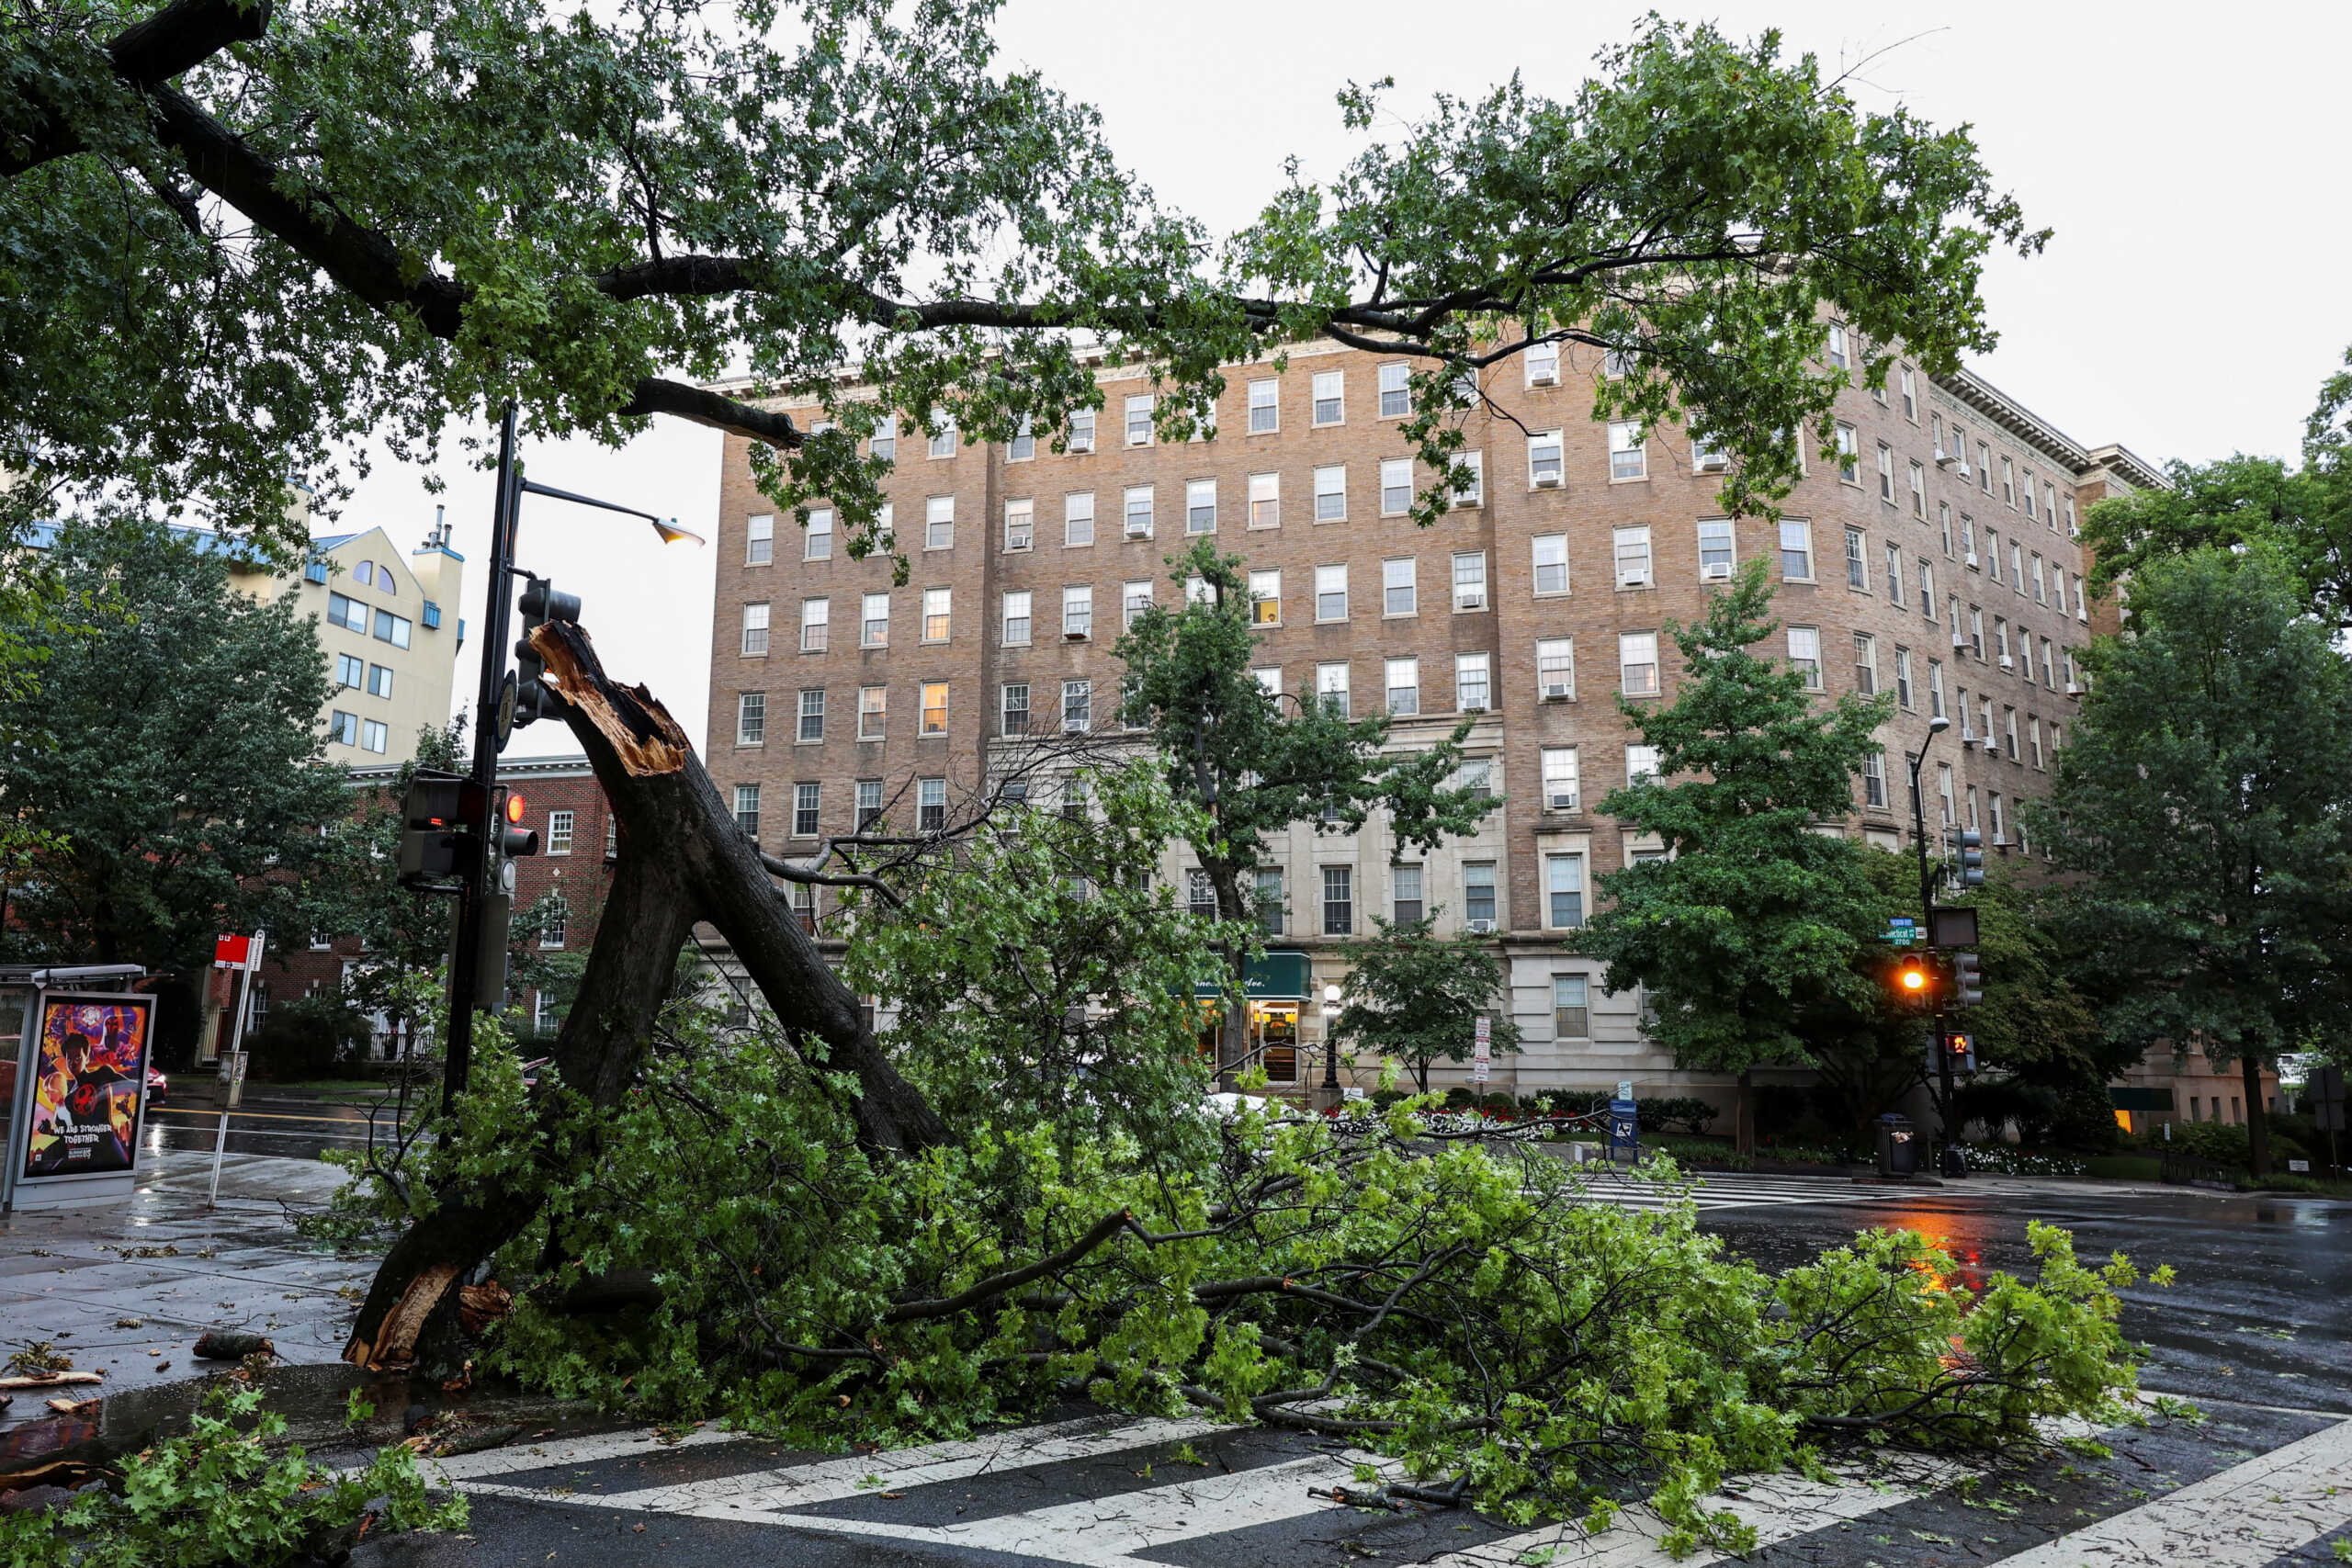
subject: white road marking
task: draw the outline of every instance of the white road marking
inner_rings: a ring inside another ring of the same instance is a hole
[[[1688,1192],[1690,1200],[1701,1212],[1751,1206],[1805,1204],[1851,1204],[1883,1201],[1888,1190],[1858,1186],[1845,1179],[1814,1178],[1733,1178],[1702,1177]],[[1666,1209],[1682,1194],[1682,1188],[1663,1186],[1638,1178],[1600,1176],[1589,1179],[1577,1193],[1580,1201],[1647,1210]]]
[[[2123,1565],[2194,1562],[2201,1568],[2255,1568],[2352,1523],[2352,1422],[2342,1422],[2133,1508],[2001,1561],[2003,1568],[2120,1568]]]
[[[427,1460],[424,1464],[445,1483],[467,1481],[479,1477],[665,1452],[675,1449],[748,1440],[746,1434],[707,1426],[688,1434],[677,1443],[662,1443],[649,1427],[531,1444],[518,1444],[457,1457]],[[528,1494],[526,1489],[505,1488]]]

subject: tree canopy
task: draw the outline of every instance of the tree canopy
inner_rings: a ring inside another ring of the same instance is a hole
[[[2089,586],[2101,594],[2109,593],[2152,561],[2213,547],[2266,548],[2294,573],[2310,611],[2340,627],[2352,626],[2352,368],[2329,378],[2307,423],[2300,468],[2276,457],[2238,454],[2204,466],[2176,462],[2169,468],[2170,488],[2151,488],[2097,503],[2086,513],[2083,541],[2096,557]]]
[[[1755,650],[1781,624],[1769,618],[1772,590],[1758,559],[1711,598],[1701,620],[1667,628],[1687,665],[1672,701],[1618,701],[1626,720],[1657,753],[1657,775],[1612,791],[1599,805],[1633,834],[1654,835],[1666,853],[1600,877],[1605,906],[1574,938],[1574,950],[1605,960],[1610,990],[1647,989],[1654,1016],[1647,1032],[1686,1066],[1746,1075],[1757,1066],[1812,1064],[1807,1015],[1828,1002],[1855,1016],[1871,1010],[1871,985],[1857,964],[1882,909],[1853,840],[1816,829],[1852,814],[1854,779],[1877,747],[1872,734],[1892,709],[1888,694],[1822,701],[1808,691],[1818,676]]]
[[[1329,182],[1296,175],[1223,243],[1159,204],[1104,146],[1093,110],[995,59],[986,0],[733,0],[586,10],[523,0],[73,0],[17,15],[0,36],[0,467],[28,476],[7,503],[22,511],[185,506],[230,529],[297,547],[279,487],[290,472],[333,506],[365,437],[430,462],[450,421],[517,399],[530,432],[623,441],[655,415],[684,418],[751,436],[769,491],[787,505],[829,497],[857,555],[875,547],[884,461],[856,447],[882,414],[994,440],[1101,400],[1082,351],[1147,357],[1163,387],[1162,429],[1182,434],[1225,365],[1324,333],[1422,365],[1408,434],[1442,471],[1478,370],[1544,340],[1620,356],[1598,400],[1623,418],[1680,418],[1736,458],[1725,490],[1741,505],[1764,502],[1795,476],[1800,429],[1827,442],[1830,401],[1850,375],[1815,357],[1831,312],[1872,345],[1859,373],[1881,380],[1894,343],[1934,369],[1994,345],[1977,288],[1986,252],[2042,243],[1984,171],[1968,131],[1862,109],[1811,55],[1651,17],[1564,101],[1511,83],[1472,99],[1442,98],[1390,141],[1372,139],[1381,84],[1347,89],[1340,109],[1365,145]],[[773,406],[786,393],[821,399],[829,432]],[[874,399],[843,400],[847,365]]]
[[[2315,1033],[2340,1034],[2352,1021],[2341,955],[2352,908],[2352,671],[2332,645],[2330,626],[2308,614],[2303,584],[2290,565],[2259,547],[2241,552],[2211,548],[2150,561],[2132,580],[2132,631],[2093,646],[2089,664],[2097,678],[2060,756],[2053,795],[2024,810],[2061,869],[2082,876],[2069,890],[2069,919],[2094,968],[2115,984],[2100,1012],[2109,1034],[2137,1044],[2166,1037],[2178,1051],[2204,1043],[2218,1061],[2243,1061],[2258,1164],[2265,1149],[2256,1070]]]
[[[326,763],[318,714],[331,685],[313,623],[296,615],[291,598],[258,604],[231,587],[226,558],[156,525],[68,528],[55,537],[49,566],[72,599],[89,606],[85,629],[36,628],[32,639],[44,654],[38,682],[0,690],[0,732],[16,738],[5,791],[12,815],[52,841],[31,855],[32,878],[14,892],[12,914],[45,956],[177,968],[201,966],[220,931],[311,929],[302,880],[327,852],[320,827],[340,818],[350,804],[341,771]]]
[[[1397,1060],[1410,1072],[1420,1092],[1430,1092],[1429,1070],[1437,1060],[1464,1061],[1474,1050],[1477,1018],[1492,1013],[1490,1047],[1496,1053],[1517,1051],[1519,1030],[1499,1004],[1502,998],[1501,969],[1489,941],[1467,931],[1444,939],[1434,935],[1435,909],[1415,920],[1393,922],[1374,916],[1376,935],[1343,949],[1351,968],[1343,986],[1344,1003],[1331,1029],[1334,1050],[1344,1044]]]

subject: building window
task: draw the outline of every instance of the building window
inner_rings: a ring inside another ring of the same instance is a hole
[[[1247,579],[1251,625],[1270,626],[1281,625],[1281,572],[1277,570],[1250,571]]]
[[[1269,379],[1250,382],[1248,388],[1248,431],[1252,434],[1275,432],[1279,429],[1279,382]]]
[[[1315,519],[1317,523],[1343,520],[1347,517],[1347,495],[1344,466],[1317,468],[1314,471],[1315,501]]]
[[[1094,452],[1097,417],[1096,411],[1090,409],[1079,409],[1069,412],[1067,425],[1066,450],[1071,454],[1090,454]]]
[[[1523,367],[1526,384],[1529,388],[1558,385],[1559,347],[1556,342],[1531,343],[1523,355]]]
[[[1970,625],[1969,642],[1972,654],[1981,661],[1984,658],[1984,622],[1983,612],[1979,606],[1971,605],[1969,609]]]
[[[2037,518],[2036,481],[2033,471],[2030,468],[2024,471],[2022,482],[2022,504],[2025,514],[2030,518]]]
[[[739,694],[738,707],[738,746],[763,745],[764,739],[764,693],[747,693]]]
[[[337,656],[337,683],[339,688],[360,689],[364,682],[367,667],[366,660],[356,655],[343,654]]]
[[[1922,521],[1926,519],[1925,468],[1919,462],[1913,461],[1908,464],[1909,490],[1911,511],[1915,518]]]
[[[1783,520],[1779,525],[1781,562],[1784,581],[1808,581],[1813,580],[1810,524],[1800,520]]]
[[[1417,562],[1411,558],[1385,560],[1383,564],[1384,590],[1384,615],[1390,616],[1409,616],[1417,614]]]
[[[1065,547],[1090,546],[1094,542],[1095,500],[1093,491],[1070,492],[1065,496]]]
[[[1151,486],[1128,487],[1124,493],[1124,534],[1128,540],[1152,538],[1155,529],[1155,492]]]
[[[1342,423],[1344,417],[1343,376],[1340,371],[1316,373],[1312,378],[1312,422],[1317,427]]]
[[[1855,665],[1855,683],[1857,692],[1863,695],[1874,695],[1877,690],[1876,643],[1873,634],[1853,633]]]
[[[2049,637],[2041,639],[2041,668],[2044,686],[2051,690],[2056,690],[2056,672],[2053,645]]]
[[[1646,479],[1646,455],[1643,429],[1639,422],[1611,422],[1608,428],[1610,471],[1612,482]]]
[[[1898,705],[1904,710],[1912,710],[1914,703],[1912,653],[1907,648],[1898,647],[1895,650],[1895,671]]]
[[[1188,535],[1202,535],[1215,532],[1216,525],[1216,485],[1215,479],[1196,479],[1186,482],[1186,527]]]
[[[883,686],[860,687],[858,739],[864,740],[880,739],[884,737],[887,714],[887,688]]]
[[[567,944],[568,908],[562,897],[551,895],[545,903],[541,915],[538,946],[544,949],[561,949]]]
[[[1876,457],[1880,493],[1883,501],[1892,503],[1894,500],[1894,463],[1893,449],[1882,442],[1876,448]]]
[[[1319,663],[1317,668],[1317,694],[1328,710],[1343,718],[1351,716],[1350,666],[1347,662]]]
[[[1954,538],[1951,510],[1949,502],[1939,502],[1939,523],[1942,552],[1949,558],[1954,556]]]
[[[878,779],[862,779],[855,782],[855,832],[862,834],[867,832],[880,821],[883,810],[883,782]]]
[[[1936,615],[1936,596],[1933,563],[1925,558],[1918,558],[1917,561],[1919,604],[1923,617],[1932,623]]]
[[[957,446],[957,433],[955,422],[950,418],[928,432],[927,457],[931,458],[952,458],[956,454]]]
[[[1378,369],[1379,414],[1383,419],[1406,417],[1411,411],[1409,383],[1409,367],[1401,362],[1380,366]]]
[[[2001,492],[2005,502],[2014,509],[2017,503],[2014,462],[2012,458],[2004,456],[2001,460]]]
[[[360,747],[363,750],[379,754],[387,752],[389,744],[389,727],[383,721],[369,719],[362,721]]]
[[[757,514],[748,518],[746,558],[746,565],[767,565],[773,561],[774,518],[772,514]]]
[[[1900,368],[1899,382],[1902,407],[1905,418],[1914,423],[1917,423],[1917,408],[1916,391],[1916,377],[1913,368],[1906,366]]]
[[[1187,874],[1187,910],[1193,917],[1205,920],[1215,920],[1217,917],[1216,898],[1213,880],[1206,870],[1193,867]]]
[[[1538,536],[1532,539],[1532,554],[1534,593],[1538,596],[1564,595],[1569,592],[1570,582],[1566,535]]]
[[[1091,679],[1072,679],[1062,682],[1062,727],[1064,733],[1083,734],[1091,728]]]
[[[2014,762],[2021,760],[2018,740],[2018,728],[2016,709],[2005,705],[2004,710],[2004,735],[2007,757]]]
[[[890,611],[889,595],[886,592],[870,592],[863,595],[861,623],[861,645],[866,647],[884,647],[888,643]]]
[[[1883,809],[1887,805],[1886,784],[1883,752],[1872,751],[1864,757],[1862,768],[1865,807]]]
[[[1540,753],[1544,809],[1548,812],[1573,813],[1580,810],[1580,785],[1577,748],[1570,747],[1544,748]]]
[[[1554,488],[1563,483],[1563,456],[1562,431],[1553,430],[1531,434],[1528,438],[1528,458],[1530,485],[1534,488]]]
[[[1278,527],[1280,521],[1280,475],[1275,473],[1250,475],[1248,482],[1249,505],[1248,526],[1254,529]]]
[[[2028,731],[2032,766],[2038,771],[2045,769],[2041,721],[2037,716],[2029,716]]]
[[[1835,449],[1840,478],[1843,483],[1860,486],[1858,440],[1854,427],[1840,423],[1835,426],[1834,434]]]
[[[1735,529],[1730,519],[1705,519],[1697,524],[1702,581],[1725,581],[1731,577],[1735,563]]]
[[[1280,936],[1284,934],[1286,914],[1283,870],[1278,867],[1260,867],[1255,871],[1252,905],[1261,935]]]
[[[1948,828],[1956,822],[1953,771],[1951,763],[1939,763],[1938,770],[1938,784],[1942,822]]]
[[[1613,532],[1613,553],[1616,584],[1620,588],[1645,588],[1652,585],[1651,537],[1648,526],[1618,527]]]
[[[1547,919],[1550,929],[1563,930],[1579,928],[1584,923],[1584,856],[1580,854],[1554,854],[1545,857]]]
[[[764,656],[768,649],[769,605],[765,603],[745,604],[742,614],[741,650],[744,657]]]
[[[1536,654],[1540,697],[1544,700],[1566,700],[1574,697],[1573,638],[1539,639],[1536,645]]]
[[[1388,459],[1379,463],[1379,505],[1382,515],[1402,515],[1409,511],[1413,501],[1412,467],[1410,459]]]
[[[1316,619],[1319,622],[1343,621],[1349,617],[1347,568],[1341,565],[1317,566],[1315,570]]]
[[[367,690],[370,695],[389,699],[393,694],[393,684],[394,675],[391,667],[371,664],[368,669]]]
[[[802,741],[820,741],[823,739],[826,701],[826,693],[824,688],[801,689],[798,694],[798,716],[797,739]]]
[[[1457,508],[1474,508],[1483,505],[1483,468],[1482,454],[1476,452],[1456,453],[1452,461],[1457,469],[1466,471],[1466,477],[1452,490],[1450,498],[1451,505]]]
[[[875,418],[868,449],[876,458],[889,461],[895,459],[896,430],[896,417],[894,413],[881,413]]]
[[[1456,710],[1464,712],[1487,709],[1489,705],[1490,683],[1489,656],[1485,652],[1457,654],[1454,660]]]
[[[921,714],[919,733],[923,736],[941,736],[947,732],[948,686],[947,682],[923,682],[921,688]]]
[[[1787,629],[1789,660],[1803,674],[1805,690],[1815,691],[1823,690],[1818,632],[1816,628],[1792,626]]]
[[[830,604],[828,599],[805,599],[801,604],[799,647],[802,652],[822,652],[828,648]],[[743,651],[747,655],[763,654],[766,651],[767,631],[767,605],[746,606]],[[756,627],[752,613],[758,612]],[[755,632],[758,646],[752,645]]]
[[[1452,558],[1453,608],[1457,611],[1479,611],[1487,608],[1486,558],[1484,552],[1455,553]]]
[[[328,620],[330,624],[365,635],[369,624],[368,606],[340,593],[330,592],[328,604]]]
[[[1995,616],[1995,650],[2001,666],[2006,669],[2009,666],[2012,660],[2008,624],[2004,617]]]
[[[1009,551],[1024,551],[1032,548],[1034,538],[1035,507],[1034,498],[1016,498],[1006,501],[1004,518],[1004,548]]]
[[[820,827],[821,785],[812,781],[795,784],[792,836],[799,838],[811,838],[817,836]]]
[[[941,643],[949,640],[951,615],[951,589],[925,589],[923,598],[921,640],[929,643]]]
[[[411,646],[413,625],[409,619],[397,615],[386,610],[379,609],[375,612],[373,637],[398,648],[406,649]]]
[[[1898,608],[1904,607],[1904,559],[1901,546],[1890,542],[1885,547],[1885,573],[1886,592],[1890,604]]]
[[[1271,699],[1278,699],[1284,694],[1281,668],[1277,667],[1253,667],[1252,674],[1261,691]]]
[[[1987,797],[1991,842],[1996,845],[2005,845],[2007,841],[2002,798],[1999,793],[1987,791]]]
[[[1626,776],[1629,786],[1653,782],[1658,777],[1660,767],[1660,748],[1652,745],[1629,744],[1626,749]]]
[[[756,842],[760,829],[760,784],[737,784],[734,793],[734,814],[740,829]]]
[[[1868,581],[1865,536],[1860,530],[1849,528],[1844,531],[1846,570],[1849,588],[1867,590]]]
[[[1321,868],[1323,900],[1323,934],[1341,936],[1353,934],[1352,868],[1346,866],[1326,866]]]
[[[1627,696],[1657,694],[1659,691],[1657,641],[1656,633],[1624,633],[1619,635],[1621,671],[1621,691]]]
[[[1148,579],[1124,583],[1122,597],[1122,629],[1132,630],[1137,620],[1152,607],[1155,585]]]
[[[1008,591],[1001,597],[1001,642],[1003,646],[1026,646],[1031,640],[1033,594],[1028,591]]]
[[[1471,863],[1463,866],[1464,914],[1465,921],[1474,929],[1491,930],[1497,918],[1495,867],[1492,863]]]
[[[1008,737],[1023,735],[1027,732],[1029,711],[1029,687],[1025,682],[1005,683],[1001,690],[1001,733]]]
[[[951,496],[933,496],[926,500],[925,549],[943,550],[953,547],[955,521],[955,498]]]
[[[1392,920],[1398,925],[1419,921],[1423,914],[1423,867],[1417,864],[1399,864],[1392,867]]]
[[[918,778],[918,832],[937,833],[944,830],[946,824],[946,782],[943,777]]]
[[[1930,717],[1947,717],[1945,704],[1944,671],[1941,660],[1930,660],[1928,663],[1928,680],[1930,702]]]
[[[1828,363],[1841,369],[1850,368],[1846,329],[1842,323],[1831,322],[1827,326],[1825,351]]]
[[[1418,659],[1413,658],[1385,660],[1385,686],[1386,712],[1393,716],[1415,716],[1419,712],[1419,700]]]
[[[1091,629],[1092,596],[1091,585],[1065,586],[1063,592],[1062,615],[1062,631],[1066,639],[1083,639],[1090,637]]]

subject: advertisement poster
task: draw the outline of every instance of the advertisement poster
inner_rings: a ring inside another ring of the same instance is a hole
[[[28,1142],[23,1177],[27,1179],[128,1172],[132,1168],[145,1075],[152,998],[133,997],[51,997],[43,998],[35,1050]]]

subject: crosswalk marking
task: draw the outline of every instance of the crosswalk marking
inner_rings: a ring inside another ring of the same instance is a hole
[[[2003,1568],[2099,1568],[2154,1561],[2195,1562],[2201,1568],[2256,1568],[2352,1523],[2352,1422],[2341,1422],[2133,1508],[2003,1560]]]
[[[1706,1175],[1687,1190],[1690,1200],[1701,1212],[1751,1206],[1802,1204],[1853,1204],[1884,1201],[1888,1192],[1841,1178],[1723,1176]],[[1579,1201],[1648,1210],[1665,1209],[1687,1190],[1681,1184],[1664,1185],[1632,1176],[1605,1175],[1588,1178],[1578,1189]]]

